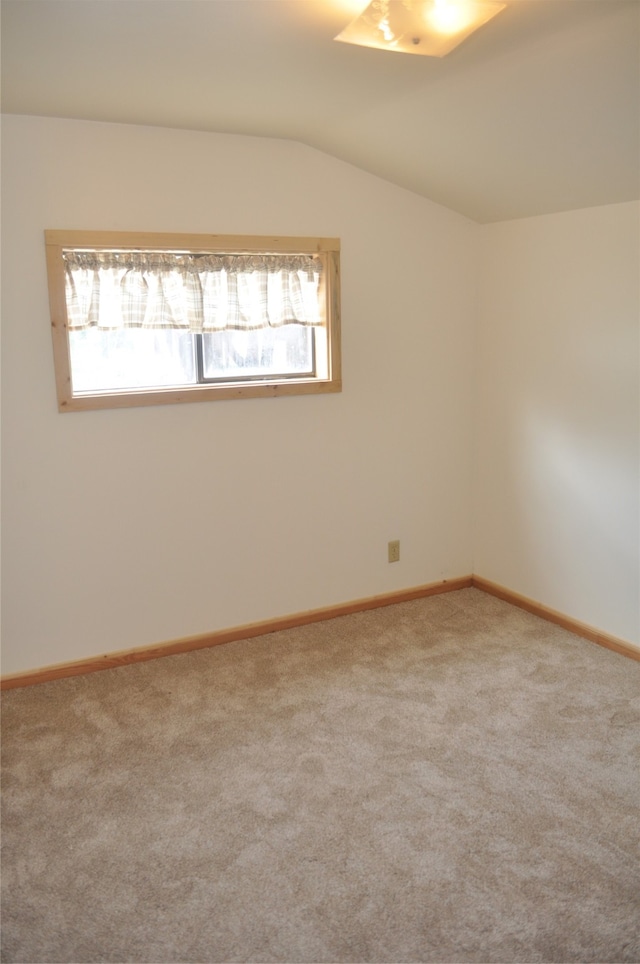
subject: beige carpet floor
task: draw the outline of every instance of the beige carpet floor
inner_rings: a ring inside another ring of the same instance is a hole
[[[471,588],[194,653],[4,693],[3,705],[2,961],[13,962],[634,962],[640,961],[640,664],[588,642]]]

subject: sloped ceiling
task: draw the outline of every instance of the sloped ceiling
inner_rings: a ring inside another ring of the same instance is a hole
[[[365,4],[365,0],[2,0],[2,111],[293,139],[331,154],[483,223],[636,199],[640,184],[640,0],[511,0],[506,10],[443,59],[410,56],[335,43],[333,38]]]

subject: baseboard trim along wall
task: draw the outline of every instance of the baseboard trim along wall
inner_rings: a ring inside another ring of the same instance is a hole
[[[559,612],[483,578],[473,575],[472,580],[472,586],[566,629],[575,634],[616,652],[636,660],[640,661],[640,649],[627,641],[612,636],[569,617]]]
[[[2,690],[32,685],[118,667],[259,636],[337,617],[433,595],[474,587],[564,628],[573,633],[630,658],[640,661],[640,650],[632,644],[604,633],[478,576],[465,576],[457,578],[282,617],[209,633],[179,639],[148,647],[142,647],[4,676],[0,681]]]
[[[428,596],[472,587],[471,575],[344,603],[232,628],[170,641],[152,646],[116,652],[87,659],[4,676],[0,682],[1,689],[16,688],[118,667],[134,663],[192,651],[226,643],[246,639],[358,612],[390,605]]]

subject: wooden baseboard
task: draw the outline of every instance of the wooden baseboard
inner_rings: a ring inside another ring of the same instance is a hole
[[[619,639],[578,621],[528,598],[518,594],[485,579],[474,575],[472,579],[472,586],[566,629],[575,634],[632,659],[640,661],[640,649],[625,640]]]
[[[473,587],[492,595],[566,629],[575,634],[623,655],[640,661],[640,649],[632,644],[604,633],[481,577],[473,575],[439,582],[323,608],[209,633],[166,642],[152,646],[117,652],[101,656],[4,676],[0,681],[0,689],[18,688],[113,668],[210,647],[230,642],[243,640],[371,609],[378,608],[428,596]]]
[[[171,641],[153,646],[117,652],[87,659],[4,676],[0,681],[0,688],[4,690],[32,685],[118,667],[264,635],[271,633],[337,617],[429,596],[472,587],[472,576],[467,576],[354,601],[233,628]]]

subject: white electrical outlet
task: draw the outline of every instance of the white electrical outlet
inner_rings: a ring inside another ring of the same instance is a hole
[[[400,559],[400,540],[395,540],[388,543],[388,563],[398,562]]]

